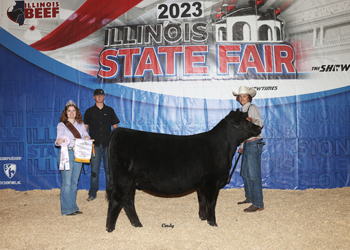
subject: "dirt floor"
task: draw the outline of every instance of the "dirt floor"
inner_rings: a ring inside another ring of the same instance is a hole
[[[148,249],[152,250],[165,249],[297,249],[350,249],[350,186],[338,189],[294,191],[290,190],[264,190],[265,210],[253,213],[242,212],[246,205],[237,205],[237,202],[244,199],[244,191],[240,189],[221,190],[216,207],[216,215],[218,227],[210,227],[206,221],[201,221],[198,216],[198,205],[196,193],[191,193],[185,196],[172,198],[157,197],[141,191],[136,192],[136,209],[143,227],[137,229],[131,225],[123,210],[118,218],[115,231],[108,233],[105,229],[107,210],[107,204],[104,192],[99,191],[97,199],[90,202],[86,201],[87,195],[87,190],[79,190],[77,202],[83,214],[74,216],[61,216],[60,211],[59,189],[20,192],[8,189],[0,190],[0,249]]]

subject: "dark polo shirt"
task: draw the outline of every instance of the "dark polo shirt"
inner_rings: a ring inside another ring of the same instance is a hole
[[[111,107],[104,105],[103,109],[99,109],[96,104],[88,109],[87,109],[84,115],[84,123],[89,126],[89,134],[91,138],[95,140],[94,143],[98,148],[102,143],[102,148],[108,147],[109,138],[111,130],[111,126],[120,122],[114,111]]]

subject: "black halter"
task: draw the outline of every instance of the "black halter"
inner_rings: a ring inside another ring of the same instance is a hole
[[[226,119],[226,117],[222,120],[224,120],[228,123],[235,128],[239,130],[245,130],[243,129],[239,126],[231,123],[231,122]]]

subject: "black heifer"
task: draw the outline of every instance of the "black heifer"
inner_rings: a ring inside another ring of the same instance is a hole
[[[110,138],[109,147],[110,184],[107,188],[107,197],[109,203],[106,227],[108,232],[112,232],[115,228],[116,221],[123,206],[132,225],[136,227],[142,226],[136,213],[134,203],[136,185],[142,188],[161,195],[169,195],[180,194],[197,189],[199,205],[199,217],[203,220],[207,220],[210,225],[216,226],[215,208],[219,190],[226,185],[233,158],[238,145],[246,139],[252,136],[257,136],[261,131],[260,127],[253,124],[242,117],[242,113],[238,111],[232,111],[210,131],[188,136],[169,135],[138,131],[124,128],[118,128],[113,131]]]

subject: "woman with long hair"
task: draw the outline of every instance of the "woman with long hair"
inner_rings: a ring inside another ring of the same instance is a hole
[[[82,167],[82,162],[75,162],[75,158],[73,149],[74,145],[74,138],[82,138],[86,140],[90,139],[82,119],[82,116],[79,109],[74,102],[70,100],[66,104],[61,116],[60,121],[57,127],[57,138],[54,145],[61,147],[59,156],[58,157],[58,164],[62,178],[61,193],[60,191],[61,212],[62,215],[74,215],[83,213],[79,209],[76,203],[76,199],[78,184]]]

